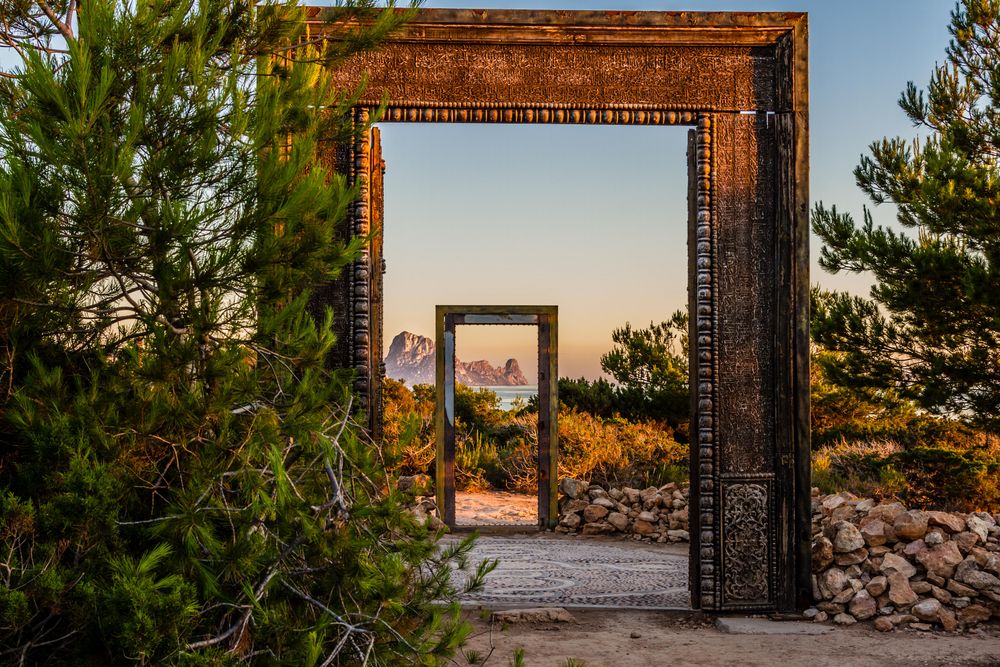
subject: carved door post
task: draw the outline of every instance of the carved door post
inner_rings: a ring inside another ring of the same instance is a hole
[[[383,383],[385,371],[383,343],[384,283],[385,261],[383,251],[384,205],[384,181],[385,163],[382,156],[379,128],[373,127],[370,131],[370,156],[368,162],[368,174],[369,184],[368,193],[370,224],[369,259],[369,281],[368,288],[371,313],[369,332],[371,362],[370,367],[372,375],[370,383],[368,407],[369,423],[372,435],[377,442],[381,440],[383,429]]]

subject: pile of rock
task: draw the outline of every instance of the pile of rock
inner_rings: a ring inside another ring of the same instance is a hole
[[[440,518],[434,494],[434,486],[433,479],[427,475],[419,474],[411,476],[400,476],[397,481],[397,489],[408,495],[412,499],[406,504],[408,510],[420,524],[430,520],[430,529],[437,531],[445,525]]]
[[[436,500],[433,496],[415,496],[412,501],[407,506],[408,511],[413,515],[417,522],[422,524],[430,520],[429,529],[436,531],[444,527],[444,523],[440,520],[437,507]]]
[[[1000,514],[909,510],[899,502],[863,499],[846,492],[822,497],[813,489],[812,582],[816,605],[805,613],[816,621],[850,625],[859,621],[872,622],[878,630],[889,631],[895,628],[961,630],[1000,617]],[[688,490],[671,483],[659,488],[608,488],[573,479],[560,481],[559,522],[556,532],[589,535],[617,535],[650,542],[688,542]]]
[[[608,488],[569,478],[560,481],[559,522],[555,532],[589,535],[627,535],[636,540],[651,542],[685,542],[689,540],[688,525],[688,490],[672,483],[659,488],[651,487],[641,490],[628,487]]]
[[[806,612],[812,619],[846,625],[871,620],[878,630],[889,631],[899,626],[924,631],[939,628],[953,632],[1000,615],[1000,516],[982,512],[967,514],[932,511],[908,510],[901,503],[858,498],[847,492],[821,497],[814,490],[812,555],[814,607]]]

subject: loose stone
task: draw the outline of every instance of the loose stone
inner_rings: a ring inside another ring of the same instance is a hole
[[[937,600],[933,598],[929,598],[918,602],[912,606],[911,613],[922,621],[933,622],[937,621],[942,609],[941,603]]]
[[[563,478],[560,482],[560,489],[561,493],[567,496],[571,499],[576,499],[587,492],[589,485],[588,483],[578,480],[570,478]]]
[[[990,609],[982,605],[976,604],[967,606],[958,611],[958,620],[963,623],[970,624],[988,621],[991,615]]]
[[[982,543],[986,543],[989,532],[989,528],[992,524],[986,522],[980,515],[972,514],[966,520],[968,530],[978,536]]]
[[[832,542],[824,536],[819,536],[813,540],[812,549],[812,564],[813,572],[821,572],[827,568],[832,563],[834,558]]]
[[[893,570],[887,576],[889,584],[889,598],[892,603],[898,607],[904,607],[915,603],[918,599],[917,595],[911,588],[907,577],[899,571]]]
[[[928,525],[928,518],[924,513],[918,510],[911,510],[897,516],[893,523],[893,531],[897,539],[914,540],[922,538],[926,533]]]
[[[880,575],[872,578],[869,582],[866,588],[867,592],[874,597],[877,597],[883,594],[888,588],[888,582],[886,576]]]
[[[887,575],[892,572],[897,572],[903,575],[908,579],[916,574],[916,568],[904,558],[892,553],[884,555],[882,563],[879,569],[882,573]]]
[[[892,622],[887,616],[881,616],[875,619],[874,624],[875,629],[884,632],[888,632],[893,630],[894,626]]]
[[[590,504],[583,511],[583,517],[587,523],[592,523],[604,518],[609,514],[609,509],[600,505]]]
[[[871,618],[877,614],[877,604],[875,600],[865,589],[857,593],[850,602],[848,609],[851,615],[858,620],[865,620]]]
[[[614,527],[619,532],[625,531],[628,525],[628,520],[627,516],[619,512],[610,512],[607,518],[608,523]]]
[[[925,567],[928,572],[946,579],[952,577],[958,564],[962,562],[963,558],[956,543],[948,541],[920,553],[916,557],[919,563]]]

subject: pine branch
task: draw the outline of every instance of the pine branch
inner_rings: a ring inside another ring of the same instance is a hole
[[[39,7],[49,19],[62,36],[67,42],[71,42],[75,40],[71,25],[66,24],[58,17],[45,0],[36,0]]]

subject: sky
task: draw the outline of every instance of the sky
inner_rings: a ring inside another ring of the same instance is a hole
[[[433,337],[434,304],[553,304],[559,307],[559,375],[594,378],[601,375],[599,356],[612,347],[611,332],[628,321],[639,328],[664,319],[686,303],[686,128],[680,127],[433,124],[382,124],[385,177],[385,343],[402,330]],[[885,136],[915,137],[917,133],[896,103],[908,80],[925,87],[935,64],[944,59],[951,2],[944,0],[855,0],[631,2],[575,0],[456,2],[427,0],[424,7],[737,11],[804,11],[809,13],[811,198],[860,217],[867,200],[854,183],[853,170],[870,143]],[[532,382],[536,374],[536,333],[534,328],[466,326],[457,331],[457,354],[462,360],[487,359],[496,364],[515,356]],[[821,244],[811,240],[811,281],[824,287],[865,294],[870,284],[868,276],[828,275],[816,263]],[[874,208],[875,223],[895,224],[891,206]]]
[[[559,359],[561,376],[601,376],[599,357],[612,347],[611,332],[628,321],[638,328],[664,319],[686,303],[686,127],[662,127],[399,123],[381,125],[385,171],[385,346],[402,330],[432,336],[435,304],[553,304],[559,307]],[[809,13],[811,198],[860,216],[866,199],[856,186],[852,172],[869,143],[885,136],[914,137],[917,133],[895,103],[908,80],[925,87],[934,65],[944,59],[950,0],[687,0],[683,3],[603,0],[425,0],[424,6],[535,9],[745,11],[804,11]],[[531,380],[536,374],[536,331],[530,327],[461,327],[456,350],[463,360],[489,359],[495,365],[515,356]],[[867,276],[827,275],[816,262],[821,245],[813,238],[811,280],[826,288],[865,293],[870,285]],[[893,225],[895,214],[889,205],[872,210],[877,223]],[[0,66],[10,66],[11,58],[0,49]]]

